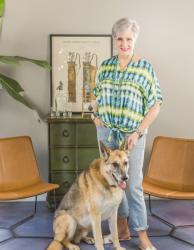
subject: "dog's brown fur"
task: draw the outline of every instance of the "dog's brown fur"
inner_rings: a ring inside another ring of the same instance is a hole
[[[88,232],[92,230],[97,250],[104,250],[101,226],[101,221],[108,219],[113,243],[116,250],[125,250],[120,245],[118,237],[117,224],[117,211],[123,195],[123,189],[125,186],[125,182],[128,178],[128,158],[127,153],[123,150],[117,150],[111,151],[100,142],[103,158],[99,159],[93,161],[88,169],[83,171],[66,194],[60,204],[56,212],[53,225],[54,235],[54,239],[47,248],[47,250],[62,250],[63,246],[70,250],[79,250],[79,247],[73,243],[78,244],[83,237],[88,243],[91,239],[87,237]]]

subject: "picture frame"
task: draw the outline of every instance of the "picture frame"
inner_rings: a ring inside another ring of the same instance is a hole
[[[59,89],[59,84],[63,85],[63,90],[66,97],[67,107],[73,113],[87,112],[91,112],[91,103],[94,98],[92,90],[94,86],[96,77],[97,71],[103,60],[110,58],[112,56],[113,50],[112,36],[107,34],[105,35],[93,35],[79,34],[75,35],[71,34],[50,34],[50,60],[52,68],[51,71],[51,107],[55,107],[55,101],[57,93],[57,89]]]

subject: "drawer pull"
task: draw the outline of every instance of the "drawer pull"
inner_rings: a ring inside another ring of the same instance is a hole
[[[63,188],[69,188],[70,187],[70,183],[67,181],[66,181],[62,183]]]
[[[65,163],[69,163],[69,157],[68,156],[64,156],[63,159],[64,164]]]
[[[66,129],[65,129],[62,134],[64,137],[69,137],[69,135],[70,135],[68,130]]]

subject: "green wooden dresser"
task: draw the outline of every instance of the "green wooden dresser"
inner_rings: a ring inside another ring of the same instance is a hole
[[[58,203],[74,181],[77,176],[84,169],[88,167],[92,160],[99,157],[99,153],[96,134],[96,129],[93,123],[90,118],[81,118],[74,116],[71,118],[48,118],[49,134],[49,181],[60,185],[60,188],[56,190],[56,199]],[[47,199],[52,206],[53,202],[53,197],[52,193],[50,193]]]

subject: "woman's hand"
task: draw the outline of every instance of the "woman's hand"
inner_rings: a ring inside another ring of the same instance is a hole
[[[100,118],[96,117],[95,118],[93,121],[96,126],[103,126],[103,123]]]
[[[129,136],[127,141],[128,143],[128,150],[132,150],[135,145],[136,145],[139,138],[139,135],[135,132],[133,133]]]

